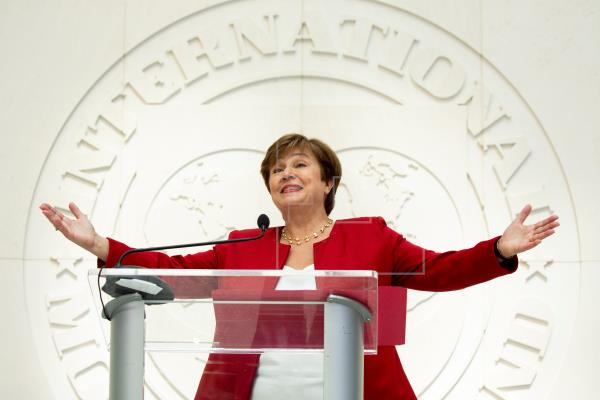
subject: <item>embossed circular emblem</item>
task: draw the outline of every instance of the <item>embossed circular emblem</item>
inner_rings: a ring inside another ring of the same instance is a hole
[[[407,342],[399,351],[406,371],[420,399],[509,399],[542,398],[562,357],[569,337],[578,286],[579,267],[560,261],[577,259],[579,244],[568,187],[544,130],[514,87],[478,53],[429,22],[380,1],[362,2],[348,8],[343,0],[327,2],[308,1],[302,10],[271,1],[226,2],[181,19],[127,53],[127,69],[115,64],[82,99],[60,131],[39,178],[28,227],[24,259],[28,307],[38,351],[57,398],[105,399],[108,379],[108,358],[102,322],[97,317],[86,274],[97,261],[53,232],[34,207],[44,200],[64,207],[72,199],[90,216],[98,231],[136,246],[222,238],[232,229],[252,227],[259,212],[268,212],[274,224],[282,223],[257,171],[264,150],[281,133],[296,130],[322,138],[338,151],[344,167],[334,218],[381,214],[393,228],[424,247],[440,250],[463,248],[500,233],[527,200],[535,205],[533,219],[555,212],[561,216],[560,240],[522,255],[520,269],[512,276],[454,293],[410,293]],[[149,354],[145,365],[148,398],[192,398],[203,364],[203,356]]]

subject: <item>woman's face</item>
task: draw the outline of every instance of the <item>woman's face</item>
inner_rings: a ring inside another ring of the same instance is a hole
[[[331,189],[331,184],[322,181],[320,164],[310,149],[291,149],[281,157],[277,159],[275,163],[270,170],[269,183],[269,187],[272,199],[275,204],[281,212],[297,207],[313,207],[316,209],[324,209],[325,198]]]

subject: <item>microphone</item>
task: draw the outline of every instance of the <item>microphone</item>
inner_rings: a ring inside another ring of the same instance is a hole
[[[115,298],[127,294],[138,293],[144,300],[163,301],[169,301],[174,298],[174,294],[172,290],[166,282],[156,276],[139,276],[121,275],[119,276],[108,276],[101,290]],[[260,230],[260,234],[256,236],[250,237],[203,242],[183,244],[130,249],[124,252],[119,258],[114,268],[141,268],[138,266],[122,266],[123,259],[130,254],[142,252],[201,246],[219,244],[234,243],[257,240],[263,237],[270,224],[268,216],[262,213],[257,220],[257,224]],[[102,306],[104,315],[108,320],[112,320],[106,310],[100,292],[100,299]],[[100,280],[102,269],[101,267],[98,276],[98,287],[100,291]]]
[[[267,215],[263,214],[260,214],[257,220],[257,224],[259,228],[263,232],[269,227],[270,223],[270,221]]]

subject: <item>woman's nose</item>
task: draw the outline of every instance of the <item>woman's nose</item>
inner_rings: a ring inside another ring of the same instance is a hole
[[[284,180],[288,180],[296,178],[295,177],[295,176],[287,167],[283,172],[283,174],[282,175]]]

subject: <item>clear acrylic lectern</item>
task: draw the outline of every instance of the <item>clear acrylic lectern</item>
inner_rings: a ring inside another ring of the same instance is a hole
[[[357,400],[363,398],[363,354],[376,354],[378,333],[377,314],[378,284],[377,273],[373,271],[332,270],[324,271],[238,270],[197,270],[128,268],[90,269],[89,282],[101,316],[110,320],[110,336],[107,340],[110,351],[110,400],[139,400],[143,399],[144,351],[226,353],[245,353],[284,352],[293,357],[294,353],[313,352],[322,353],[324,358],[324,400]],[[277,286],[282,279],[314,282],[315,290],[278,290]],[[183,316],[186,320],[185,324],[172,322],[176,314],[179,323]],[[103,302],[100,301],[99,285],[103,286]]]

